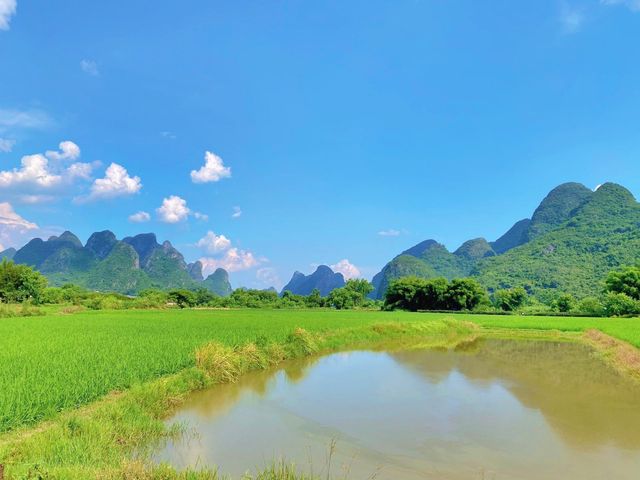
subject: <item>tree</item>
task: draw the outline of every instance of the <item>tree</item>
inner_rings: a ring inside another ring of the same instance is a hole
[[[447,309],[452,310],[472,310],[479,305],[488,301],[486,291],[476,280],[469,278],[454,279],[448,287],[445,296]]]
[[[0,264],[0,301],[7,303],[15,303],[29,301],[40,303],[47,284],[47,279],[41,274],[30,267],[25,265],[19,265],[5,259]]]
[[[417,311],[421,307],[418,293],[425,290],[427,280],[420,278],[411,276],[397,279],[391,281],[385,293],[384,307],[389,310],[398,309],[413,311]]]
[[[526,290],[520,286],[515,288],[498,290],[493,294],[493,302],[495,306],[505,311],[514,311],[521,307],[526,301],[528,296]]]
[[[569,312],[575,308],[576,304],[576,299],[570,294],[566,293],[559,296],[554,303],[556,307],[559,312],[565,312],[563,313]]]
[[[328,295],[327,300],[330,305],[339,310],[342,309],[349,309],[361,305],[364,299],[360,292],[344,287],[333,289]]]
[[[196,303],[196,298],[195,294],[191,291],[183,289],[175,289],[168,292],[168,297],[169,301],[174,303],[180,308],[193,307]]]
[[[579,301],[575,308],[578,312],[592,316],[603,316],[605,313],[604,307],[602,303],[598,298],[592,297],[587,297]]]
[[[431,310],[443,310],[447,308],[447,301],[446,297],[449,286],[449,283],[446,278],[440,277],[437,278],[426,280],[422,288],[418,289],[418,297],[417,302],[420,309]]]
[[[366,298],[374,289],[373,285],[368,281],[364,279],[349,279],[343,287],[351,291],[358,293],[362,299],[363,303]]]
[[[604,303],[604,310],[608,316],[620,316],[640,314],[640,301],[637,300],[624,293],[619,293],[611,292],[606,295]]]
[[[605,289],[607,292],[622,293],[635,300],[640,300],[640,265],[628,266],[616,271],[611,271],[608,275],[605,281]]]
[[[195,305],[202,306],[208,305],[216,299],[217,295],[205,288],[199,288],[194,292],[194,301]]]
[[[315,288],[309,295],[305,297],[305,303],[308,308],[317,308],[322,307],[326,304],[324,300],[320,293],[319,289]]]

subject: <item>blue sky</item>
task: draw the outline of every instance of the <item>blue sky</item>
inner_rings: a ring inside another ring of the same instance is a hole
[[[204,257],[209,268],[230,268],[233,286],[282,286],[296,269],[307,273],[320,262],[369,278],[397,253],[424,239],[435,238],[451,249],[472,237],[497,238],[517,220],[528,216],[551,188],[565,181],[579,181],[590,187],[612,180],[640,193],[640,0],[528,1],[385,1],[155,2],[129,1],[93,2],[0,0],[0,245],[17,247],[29,238],[69,229],[85,240],[92,231],[110,229],[121,237],[150,230],[171,241],[191,260]]]

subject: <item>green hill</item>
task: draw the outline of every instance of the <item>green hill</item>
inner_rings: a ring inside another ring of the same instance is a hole
[[[599,293],[602,289],[602,280],[611,269],[640,261],[640,206],[630,192],[620,185],[607,183],[594,192],[579,184],[568,182],[551,191],[536,210],[530,220],[521,220],[497,241],[487,244],[482,238],[468,241],[452,254],[432,240],[417,245],[391,260],[374,279],[375,297],[381,297],[391,279],[407,275],[414,275],[427,278],[442,276],[449,278],[472,275],[490,290],[522,286],[538,297],[552,296],[559,292],[566,292],[582,297]]]
[[[225,297],[231,295],[232,291],[232,288],[229,282],[229,276],[227,271],[221,268],[218,268],[203,281],[202,285],[210,291],[220,296]]]
[[[231,290],[227,272],[221,269],[213,274],[214,280],[202,281],[202,263],[187,264],[182,254],[167,241],[161,244],[157,242],[155,234],[149,233],[128,237],[120,241],[108,230],[91,234],[85,246],[72,232],[65,232],[58,237],[51,237],[47,240],[34,239],[16,252],[7,251],[7,257],[12,255],[15,262],[29,265],[37,269],[48,277],[50,284],[59,286],[68,283],[74,283],[92,290],[103,291],[112,291],[128,294],[134,294],[146,288],[158,288],[162,289],[179,288],[195,289],[204,287],[220,295],[228,295]]]

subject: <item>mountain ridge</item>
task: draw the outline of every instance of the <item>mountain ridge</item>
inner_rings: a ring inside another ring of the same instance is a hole
[[[108,230],[92,233],[84,246],[75,234],[67,230],[59,236],[53,236],[46,240],[35,238],[16,251],[6,250],[0,254],[11,258],[14,262],[31,266],[47,276],[52,285],[61,285],[67,283],[74,283],[89,289],[104,291],[113,291],[126,294],[135,294],[147,288],[185,288],[189,289],[206,288],[219,295],[229,295],[232,291],[227,272],[220,268],[205,280],[202,274],[202,263],[198,261],[188,265],[182,254],[168,241],[159,244],[155,233],[144,233],[118,240],[114,233]],[[213,280],[207,281],[213,276]]]
[[[449,279],[467,276],[474,277],[491,291],[519,286],[525,287],[531,294],[543,297],[567,292],[580,297],[597,294],[601,289],[601,284],[608,271],[624,264],[634,263],[640,261],[640,206],[630,191],[620,185],[607,182],[594,191],[578,183],[568,182],[551,190],[529,218],[518,221],[504,234],[492,243],[478,237],[465,242],[452,253],[434,240],[426,240],[404,251],[389,261],[373,279],[374,288],[373,297],[381,299],[390,281],[401,276],[413,275],[426,278],[442,276]]]

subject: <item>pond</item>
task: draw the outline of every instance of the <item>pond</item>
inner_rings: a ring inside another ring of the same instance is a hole
[[[155,458],[179,469],[218,466],[221,472],[237,477],[283,458],[307,472],[326,476],[328,469],[334,478],[421,479],[638,479],[640,474],[640,388],[608,367],[587,347],[576,343],[484,339],[451,351],[420,349],[348,352],[290,362],[278,370],[250,373],[238,383],[218,386],[194,395],[168,422],[187,425],[187,433],[163,446]]]

